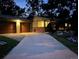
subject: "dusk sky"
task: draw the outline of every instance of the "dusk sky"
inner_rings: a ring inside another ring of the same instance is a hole
[[[14,0],[18,6],[20,6],[22,8],[26,7],[26,1],[24,0]],[[46,2],[47,4],[48,0],[43,0],[45,4]]]
[[[14,0],[18,6],[21,6],[19,7],[24,8],[26,5],[26,1],[24,0]]]

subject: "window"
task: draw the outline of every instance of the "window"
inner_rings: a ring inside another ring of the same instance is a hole
[[[44,21],[38,21],[38,27],[44,27]]]
[[[49,21],[45,21],[45,23],[44,25],[44,21],[38,21],[38,27],[44,27],[45,26],[46,28],[49,23]]]
[[[49,23],[49,21],[47,21],[45,22],[45,26],[46,28]]]

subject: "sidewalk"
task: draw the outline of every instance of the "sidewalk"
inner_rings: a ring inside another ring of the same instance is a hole
[[[55,39],[49,35],[45,34],[41,34],[37,33],[37,35],[29,36],[27,36],[24,38],[23,39],[11,52],[3,59],[78,59],[76,54],[74,53],[70,50]]]

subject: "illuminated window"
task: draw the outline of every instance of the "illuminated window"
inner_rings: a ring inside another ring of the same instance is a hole
[[[64,30],[64,28],[63,27],[59,27],[59,30]]]
[[[44,27],[44,21],[38,21],[38,27]]]
[[[46,28],[49,23],[47,20],[45,23],[45,26]]]
[[[71,24],[69,24],[69,27],[71,27]]]

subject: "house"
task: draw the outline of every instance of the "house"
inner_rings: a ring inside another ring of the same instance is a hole
[[[0,16],[0,33],[19,33],[32,32],[45,32],[45,27],[47,27],[47,26],[50,21],[48,18],[40,17],[35,16],[33,19],[34,20],[30,20],[25,18],[18,17],[4,16]]]
[[[51,19],[43,17],[33,16],[35,17],[31,20],[26,18],[18,17],[4,16],[0,16],[0,33],[20,33],[33,32],[45,32],[46,28],[49,23],[51,23],[52,27],[51,31],[52,29],[57,30],[65,30],[69,28],[71,28],[71,24],[66,22],[62,24],[57,24],[55,20],[51,21],[49,20]]]
[[[35,16],[37,17],[34,17],[33,22],[33,26],[32,31],[35,32],[45,32],[45,29],[50,22],[50,19],[49,18],[39,17]]]

